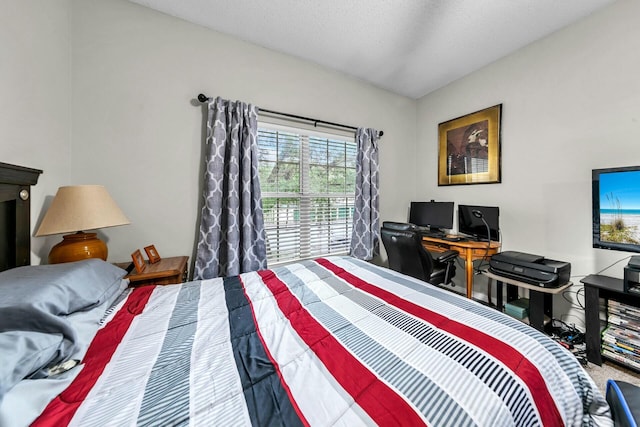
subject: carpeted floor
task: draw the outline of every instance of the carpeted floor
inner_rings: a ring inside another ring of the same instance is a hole
[[[590,375],[598,387],[604,395],[606,391],[606,383],[608,379],[618,380],[640,386],[640,373],[631,370],[623,367],[613,362],[605,361],[602,366],[598,366],[590,362],[585,368],[586,372]]]

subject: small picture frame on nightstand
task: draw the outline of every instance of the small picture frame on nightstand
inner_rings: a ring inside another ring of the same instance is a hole
[[[134,265],[137,273],[141,273],[145,268],[146,265],[144,259],[140,250],[139,249],[134,252],[131,255],[133,262]]]
[[[149,261],[150,264],[154,264],[160,261],[162,259],[161,258],[154,246],[155,245],[151,245],[144,248],[144,249],[147,254]]]

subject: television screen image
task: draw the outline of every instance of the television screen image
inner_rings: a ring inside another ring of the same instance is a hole
[[[592,193],[593,199],[592,212],[593,234],[593,247],[598,248],[634,252],[640,252],[640,166],[629,167],[598,169],[592,171]]]
[[[499,211],[498,207],[467,205],[458,205],[458,232],[462,234],[468,235],[480,241],[488,241],[486,240],[496,241],[500,241]],[[474,213],[474,211],[482,212],[482,218],[477,217]],[[487,234],[487,224],[489,228],[489,234]],[[486,220],[486,226],[482,219]]]
[[[438,202],[432,201],[430,202],[411,202],[410,209],[409,222],[416,225],[424,227],[429,227],[432,232],[443,232],[444,229],[453,229],[454,206],[454,202]]]

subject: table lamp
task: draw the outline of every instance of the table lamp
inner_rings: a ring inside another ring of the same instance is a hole
[[[478,266],[475,274],[481,274],[481,268],[483,263],[487,257],[488,253],[491,243],[491,239],[490,228],[486,220],[485,220],[483,212],[479,210],[472,210],[471,212],[474,217],[481,219],[484,224],[486,228],[487,234],[487,239],[488,241],[484,256],[482,257]]]
[[[97,237],[97,233],[86,233],[82,230],[92,230],[122,225],[130,224],[130,222],[120,209],[104,187],[99,185],[79,185],[77,186],[65,186],[59,188],[35,235],[40,236],[67,233],[72,233],[63,236],[63,241],[54,246],[49,253],[48,262],[52,264],[76,261],[91,258],[107,259],[108,251],[106,244]]]

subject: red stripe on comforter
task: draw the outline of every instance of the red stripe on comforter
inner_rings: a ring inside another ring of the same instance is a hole
[[[286,315],[292,326],[308,346],[318,357],[331,374],[378,425],[411,426],[422,425],[426,423],[411,405],[386,384],[378,379],[375,374],[371,371],[341,345],[335,337],[310,315],[288,288],[270,269],[258,272],[265,284],[273,294],[281,311]]]
[[[553,426],[559,426],[564,424],[561,416],[540,372],[526,357],[507,344],[487,334],[408,301],[390,292],[377,287],[366,282],[326,259],[316,259],[318,263],[353,286],[379,298],[390,304],[464,340],[490,354],[510,369],[524,381],[531,393],[544,425]]]
[[[121,308],[105,328],[100,329],[91,343],[82,363],[84,366],[82,370],[65,391],[52,400],[46,408],[34,422],[32,426],[43,427],[67,425],[72,419],[74,415],[110,361],[115,351],[128,330],[134,318],[142,312],[149,298],[155,287],[151,286],[135,288],[127,300],[125,306]]]

